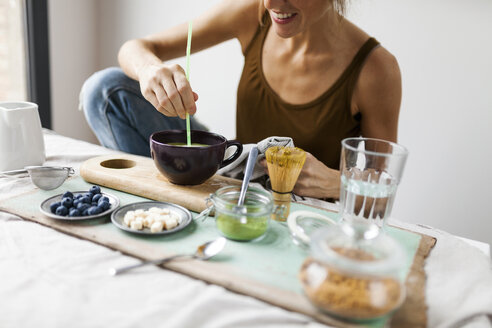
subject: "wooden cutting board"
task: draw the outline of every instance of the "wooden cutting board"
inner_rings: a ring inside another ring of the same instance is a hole
[[[242,181],[217,175],[215,175],[204,183],[199,185],[189,186],[175,185],[168,181],[156,168],[151,158],[127,154],[113,154],[91,158],[83,163],[80,168],[80,174],[85,181],[154,200],[160,201],[171,202],[183,206],[191,211],[200,212],[206,208],[206,198],[220,188],[229,185],[240,185]]]

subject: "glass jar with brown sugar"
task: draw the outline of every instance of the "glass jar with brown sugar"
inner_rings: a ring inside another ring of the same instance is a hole
[[[402,270],[405,262],[405,254],[398,242],[374,226],[370,225],[353,225],[343,224],[336,226],[330,226],[317,230],[312,234],[310,246],[311,256],[306,259],[301,268],[299,277],[305,293],[309,300],[322,311],[334,316],[353,321],[361,321],[378,319],[391,313],[401,305],[405,297],[405,293]]]

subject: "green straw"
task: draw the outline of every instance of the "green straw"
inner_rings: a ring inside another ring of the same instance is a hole
[[[186,47],[186,77],[189,82],[190,62],[191,43],[192,35],[192,21],[189,21],[188,26],[187,49]],[[190,119],[188,111],[186,114],[187,141],[187,146],[191,146],[191,138]]]

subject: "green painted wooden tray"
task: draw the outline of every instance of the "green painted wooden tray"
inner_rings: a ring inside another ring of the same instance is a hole
[[[255,242],[240,242],[228,241],[223,252],[208,262],[194,261],[177,261],[166,264],[166,268],[212,283],[223,286],[233,291],[252,296],[275,305],[311,316],[319,321],[340,326],[352,326],[325,315],[312,306],[303,295],[300,283],[297,277],[299,268],[309,252],[293,243],[286,224],[272,221],[265,238]],[[41,214],[39,204],[47,198],[67,191],[88,190],[91,185],[78,176],[66,181],[60,188],[50,191],[39,190],[9,199],[0,203],[0,210],[12,213],[55,229],[112,248],[141,259],[155,259],[174,254],[193,252],[198,244],[214,239],[219,236],[213,217],[203,221],[197,220],[181,231],[171,235],[161,236],[141,236],[122,231],[112,224],[108,217],[94,220],[73,222],[53,220]],[[410,272],[422,238],[421,235],[395,228],[389,228],[388,233],[400,241],[407,252],[405,275]],[[102,190],[118,197],[122,206],[130,203],[148,200],[140,197],[103,187]],[[335,213],[293,203],[290,211],[305,210],[322,213],[335,219]],[[370,326],[381,326],[385,321],[373,322]],[[411,290],[406,301],[411,299]],[[425,303],[421,305],[425,313]]]

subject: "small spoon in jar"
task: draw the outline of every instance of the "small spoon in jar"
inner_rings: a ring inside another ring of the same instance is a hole
[[[258,148],[255,146],[250,150],[245,170],[245,174],[243,179],[239,197],[237,205],[233,207],[233,211],[238,213],[245,214],[247,211],[245,207],[243,206],[247,189],[253,172],[258,154]]]

